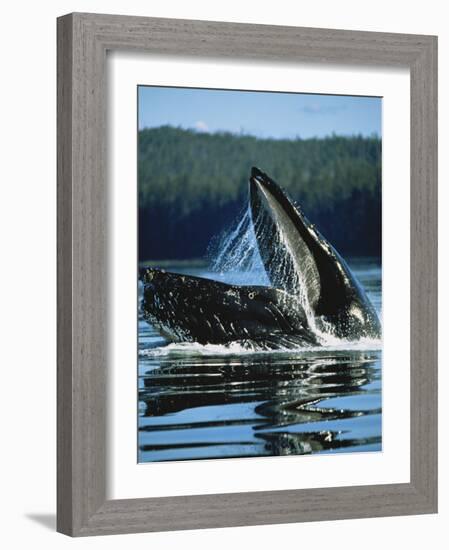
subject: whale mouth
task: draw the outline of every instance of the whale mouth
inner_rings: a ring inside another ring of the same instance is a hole
[[[315,312],[321,295],[321,279],[316,257],[314,253],[313,228],[277,184],[257,168],[253,166],[249,182],[250,188],[250,207],[259,251],[268,276],[272,285],[277,288],[282,288],[291,293],[302,295],[305,302],[305,307]]]
[[[249,179],[249,209],[257,247],[269,281],[270,286],[238,286],[190,275],[178,274],[155,269],[142,269],[141,279],[144,286],[143,299],[143,316],[172,340],[205,343],[225,343],[231,341],[250,340],[267,342],[287,336],[303,343],[314,344],[325,340],[324,333],[340,338],[379,337],[380,325],[377,314],[341,256],[307,219],[302,212],[275,181],[254,166]]]
[[[352,333],[365,333],[376,336],[380,335],[380,324],[375,311],[362,288],[356,280],[345,261],[334,248],[307,219],[299,206],[294,203],[277,183],[256,167],[253,166],[249,180],[249,203],[258,249],[268,277],[272,286],[298,296],[312,326],[316,323],[324,327],[330,323],[337,335]]]

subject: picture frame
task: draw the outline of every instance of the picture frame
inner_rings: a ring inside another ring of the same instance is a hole
[[[75,13],[58,18],[58,247],[58,326],[57,531],[76,536],[223,527],[431,513],[437,512],[437,37],[431,36],[136,17]],[[108,279],[107,266],[108,245],[106,135],[106,52],[118,50],[199,57],[341,64],[378,65],[410,68],[411,134],[410,138],[411,246],[411,310],[410,479],[408,483],[110,500],[106,496],[106,394],[108,359],[107,330]]]

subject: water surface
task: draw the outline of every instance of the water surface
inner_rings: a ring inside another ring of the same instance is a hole
[[[324,453],[381,451],[381,347],[379,342],[365,341],[351,343],[339,341],[322,348],[253,353],[237,345],[223,346],[191,344],[170,344],[143,320],[139,318],[139,355],[138,372],[139,394],[138,429],[138,462]],[[381,267],[377,259],[349,259],[350,267],[366,290],[377,311],[381,311]],[[173,265],[166,270],[217,279],[227,282],[247,284],[260,279],[260,274],[240,272],[211,273],[202,268],[189,268]]]

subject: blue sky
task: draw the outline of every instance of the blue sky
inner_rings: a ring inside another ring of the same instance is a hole
[[[344,135],[360,134],[366,136],[374,134],[381,135],[381,98],[290,93],[262,92],[251,92],[219,90],[139,86],[139,128],[168,125],[205,132],[227,131],[254,135],[260,137],[293,138],[298,136],[302,138],[321,137],[333,134]]]

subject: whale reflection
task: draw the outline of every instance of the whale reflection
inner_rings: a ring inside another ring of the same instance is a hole
[[[380,450],[381,446],[381,351],[336,351],[324,350],[320,352],[244,354],[235,355],[171,354],[141,358],[139,366],[139,461],[180,460],[199,458],[293,455],[314,453]]]

